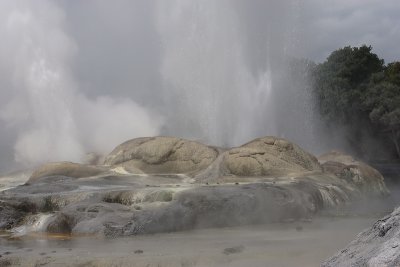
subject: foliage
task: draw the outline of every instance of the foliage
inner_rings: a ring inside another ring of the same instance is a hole
[[[385,73],[386,81],[396,85],[400,86],[400,62],[396,61],[398,62],[395,62],[389,63],[385,70]]]
[[[400,141],[400,62],[392,62],[386,67],[383,72],[375,74],[371,77],[370,83],[364,99],[364,103],[369,114],[370,119],[374,123],[382,126],[385,133],[387,133],[394,144],[398,155],[400,158],[400,149],[399,145]]]
[[[377,140],[382,137],[377,136],[380,133],[385,133],[395,145],[398,156],[400,158],[399,140],[400,142],[400,62],[394,62],[385,66],[384,61],[372,52],[372,47],[364,45],[360,47],[351,47],[349,46],[333,51],[326,61],[316,66],[314,70],[314,92],[317,99],[320,113],[327,123],[346,126],[351,129],[348,141],[355,146],[360,145],[360,136],[367,132]]]
[[[335,51],[329,56],[325,62],[317,66],[315,70],[315,89],[318,100],[320,110],[323,116],[331,121],[347,123],[354,119],[354,116],[359,116],[362,109],[362,103],[361,98],[372,74],[383,70],[383,60],[379,59],[377,55],[371,52],[372,48],[364,45],[359,48],[348,46]]]

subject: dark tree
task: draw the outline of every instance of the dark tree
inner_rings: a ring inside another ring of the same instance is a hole
[[[333,51],[326,61],[316,66],[314,73],[314,91],[317,102],[317,107],[322,117],[333,133],[337,127],[343,127],[347,129],[347,134],[346,138],[352,149],[362,157],[370,149],[368,145],[364,144],[362,141],[366,136],[375,138],[376,134],[376,130],[369,117],[369,111],[365,109],[364,98],[371,78],[374,73],[381,73],[384,69],[384,61],[372,52],[372,47],[364,45],[360,47],[351,47],[349,46]]]
[[[369,116],[372,122],[382,127],[382,132],[386,133],[395,146],[398,158],[400,158],[400,62],[394,62],[389,64],[382,72],[374,74],[371,78],[366,95],[365,94],[364,103],[369,112]]]
[[[321,114],[327,119],[335,122],[350,123],[364,112],[362,105],[362,96],[365,92],[372,74],[383,71],[384,66],[384,62],[375,54],[371,52],[371,46],[364,46],[358,47],[352,47],[348,46],[333,52],[324,63],[318,65],[315,70],[315,91],[318,101]]]

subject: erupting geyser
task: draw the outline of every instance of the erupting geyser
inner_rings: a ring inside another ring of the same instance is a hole
[[[95,1],[41,0],[0,0],[0,221],[0,266],[84,266],[277,266],[288,258],[294,266],[309,266],[325,258],[339,247],[339,240],[349,240],[349,232],[357,232],[371,217],[372,199],[377,209],[391,197],[381,173],[373,167],[341,152],[333,151],[318,157],[314,155],[335,148],[342,136],[339,129],[331,134],[335,138],[322,138],[323,129],[315,110],[322,114],[327,103],[340,110],[345,104],[352,108],[370,97],[360,93],[372,79],[386,78],[369,89],[375,94],[392,74],[377,56],[375,62],[379,67],[351,91],[352,79],[345,77],[353,62],[344,54],[335,58],[346,58],[345,64],[337,72],[346,74],[336,76],[336,60],[331,65],[335,72],[324,71],[325,63],[317,64],[306,59],[305,40],[316,32],[303,33],[304,25],[318,20],[309,14],[318,1],[280,0],[144,0]],[[376,263],[399,262],[400,247],[396,238],[400,210],[396,210],[391,216],[381,220],[336,256],[324,263],[328,266],[347,261]],[[364,17],[369,11],[354,9],[340,10],[340,20],[348,16]],[[360,69],[368,65],[358,55],[358,49],[345,48],[354,53]],[[339,26],[326,13],[320,24]],[[363,135],[364,127],[355,127],[354,144]],[[374,113],[368,111],[353,118],[362,120]],[[375,57],[370,48],[363,46],[367,57]],[[213,235],[212,239],[195,237],[207,232]],[[350,114],[362,111],[361,107],[346,110]],[[358,94],[359,98],[352,104],[346,101]],[[383,250],[375,250],[376,239]],[[368,218],[357,218],[356,214],[366,214]],[[396,25],[385,20],[382,24]],[[148,242],[153,237],[157,244]],[[49,238],[62,238],[53,242]],[[353,76],[360,76],[358,69]]]
[[[296,29],[293,14],[295,3],[291,1],[280,2],[276,1],[254,1],[251,6],[239,1],[205,1],[197,2],[175,1],[173,5],[163,2],[158,3],[157,21],[164,54],[161,67],[163,83],[163,94],[170,105],[167,109],[168,121],[166,132],[175,135],[201,140],[218,145],[238,145],[251,138],[266,134],[287,137],[309,147],[316,142],[314,132],[310,93],[307,89],[307,80],[301,77],[304,70],[296,69],[291,65],[297,61],[292,58],[295,51]]]
[[[15,141],[14,149],[16,161],[24,163],[36,163],[58,160],[80,161],[85,153],[91,152],[106,153],[115,145],[131,137],[162,134],[179,136],[224,146],[238,145],[249,139],[264,135],[281,136],[295,141],[307,148],[317,143],[314,133],[311,98],[307,86],[307,74],[300,68],[294,67],[297,35],[293,13],[299,7],[295,2],[258,1],[248,5],[240,1],[204,1],[198,2],[176,1],[167,3],[160,1],[139,4],[125,2],[126,8],[116,6],[120,20],[110,20],[113,15],[108,3],[94,3],[95,8],[88,9],[105,25],[100,37],[91,31],[91,22],[87,22],[87,28],[74,24],[74,19],[69,3],[59,4],[46,0],[33,3],[22,1],[2,1],[0,33],[5,41],[0,44],[2,86],[7,89],[1,91],[1,118],[8,128],[2,130]],[[131,20],[131,12],[125,12],[130,9],[138,14],[144,12],[150,20],[148,25],[138,25]],[[97,74],[103,68],[108,79],[122,82],[106,87],[98,81],[103,78]],[[110,43],[94,42],[88,46],[85,34],[96,40],[109,34],[115,41]],[[133,55],[130,62],[112,61],[116,58]],[[135,71],[148,78],[127,79]],[[132,31],[116,33],[114,29],[131,29]],[[119,48],[119,42],[126,43],[125,50]],[[146,42],[159,45],[142,45]]]
[[[0,45],[1,70],[5,76],[3,83],[6,88],[1,90],[3,106],[0,110],[0,114],[3,121],[11,130],[16,131],[15,160],[21,163],[39,163],[47,161],[67,160],[80,161],[86,152],[92,151],[100,153],[105,153],[113,147],[113,143],[123,141],[132,136],[143,135],[153,135],[159,132],[161,120],[152,116],[139,105],[129,99],[114,98],[110,96],[98,96],[93,99],[88,98],[81,91],[79,84],[72,76],[69,63],[79,49],[70,37],[65,33],[65,13],[53,2],[44,0],[36,3],[25,1],[4,1],[0,3],[1,10],[0,33],[4,40]]]

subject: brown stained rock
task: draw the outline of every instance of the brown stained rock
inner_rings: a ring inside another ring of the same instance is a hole
[[[312,155],[305,151],[295,144],[283,139],[275,137],[262,137],[254,140],[241,146],[225,152],[224,158],[222,164],[225,170],[226,174],[231,174],[239,176],[275,176],[284,175],[295,172],[320,171],[322,170],[316,158]]]
[[[75,178],[79,178],[95,176],[100,174],[108,170],[108,168],[97,166],[68,162],[54,162],[50,163],[46,163],[35,170],[27,182],[30,183],[38,179],[43,177],[56,176],[65,176]]]
[[[105,165],[114,166],[122,166],[128,170],[130,165],[134,169],[138,169],[146,173],[181,173],[192,174],[208,167],[218,156],[218,151],[211,147],[193,141],[172,137],[149,137],[147,138],[139,138],[130,140],[116,147],[105,159]]]

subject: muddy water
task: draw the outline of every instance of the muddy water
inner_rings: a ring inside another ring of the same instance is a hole
[[[183,232],[130,237],[115,239],[107,239],[90,237],[48,236],[35,235],[16,239],[10,239],[5,232],[0,240],[0,261],[16,265],[27,266],[150,266],[261,266],[318,266],[324,260],[346,245],[362,230],[371,226],[378,217],[370,216],[368,217],[327,217],[316,219],[310,222],[275,224],[215,229],[206,229]]]

